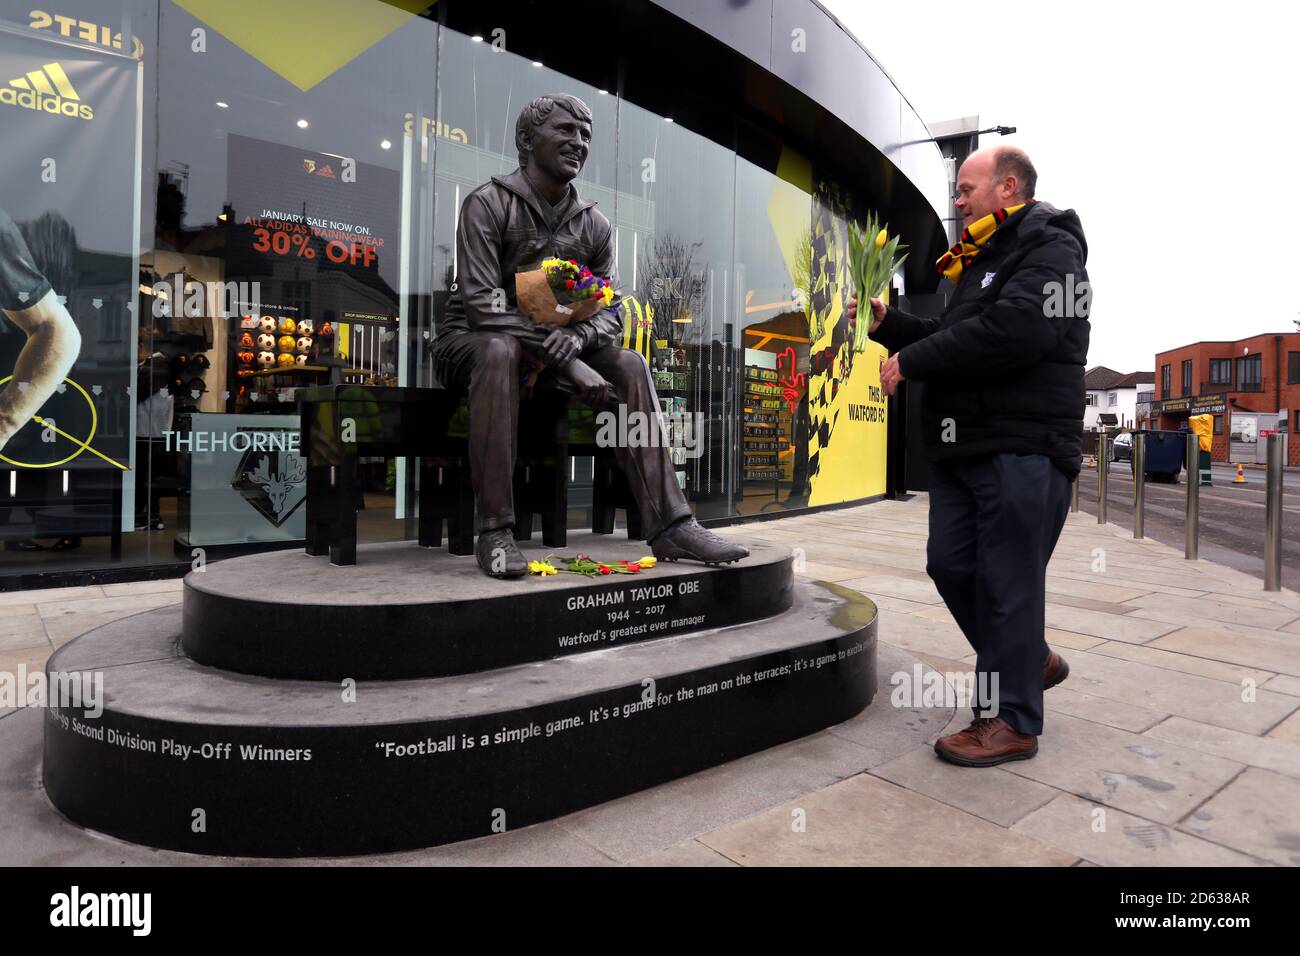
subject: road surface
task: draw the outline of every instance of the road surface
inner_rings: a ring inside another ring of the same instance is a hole
[[[1229,566],[1263,579],[1265,514],[1264,469],[1245,469],[1246,486],[1233,485],[1236,467],[1215,464],[1212,468],[1212,486],[1199,487],[1200,538],[1199,556]],[[1183,474],[1175,486],[1147,480],[1145,487],[1145,535],[1183,551],[1185,544],[1186,486]],[[1282,547],[1282,585],[1300,592],[1300,472],[1284,471]],[[1133,530],[1133,479],[1128,461],[1112,462],[1108,476],[1107,515],[1109,523]],[[1097,514],[1097,471],[1086,467],[1079,478],[1079,509],[1093,515]]]

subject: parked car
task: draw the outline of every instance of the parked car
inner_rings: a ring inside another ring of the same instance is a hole
[[[1111,444],[1112,452],[1112,461],[1132,461],[1132,438],[1131,434],[1126,432],[1116,435],[1113,439]]]

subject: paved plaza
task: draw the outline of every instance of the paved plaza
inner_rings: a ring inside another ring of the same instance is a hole
[[[931,746],[939,735],[966,726],[968,712],[938,698],[894,706],[891,676],[968,673],[975,658],[925,572],[927,498],[918,497],[728,528],[726,535],[794,547],[803,574],[860,591],[879,604],[879,692],[870,707],[856,718],[809,737],[546,823],[448,847],[341,861],[383,864],[758,865],[1294,865],[1300,862],[1300,594],[1264,592],[1259,579],[1208,560],[1186,562],[1179,551],[1081,513],[1071,514],[1048,572],[1047,638],[1070,662],[1070,678],[1047,693],[1047,719],[1038,757],[989,769],[964,769],[939,761]],[[197,864],[242,862],[153,850],[84,832],[52,810],[40,789],[40,711],[0,710],[0,816],[0,864]],[[40,667],[54,649],[93,627],[181,600],[179,580],[0,594],[0,670]]]

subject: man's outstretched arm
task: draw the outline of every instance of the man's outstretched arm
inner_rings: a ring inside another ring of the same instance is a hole
[[[28,337],[16,360],[11,379],[0,392],[0,451],[11,437],[36,414],[71,370],[80,352],[81,337],[74,320],[51,289],[35,305],[23,310],[4,310],[4,315]]]

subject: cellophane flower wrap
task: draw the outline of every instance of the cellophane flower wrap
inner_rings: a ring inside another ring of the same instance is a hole
[[[855,352],[863,353],[869,340],[868,330],[874,318],[869,299],[881,297],[889,287],[893,277],[907,258],[905,251],[908,247],[899,243],[899,236],[889,237],[887,224],[882,227],[874,213],[868,216],[865,229],[861,228],[854,222],[849,223],[848,234],[849,264],[858,299],[858,319],[854,328],[853,347]]]
[[[520,311],[537,324],[563,326],[589,318],[598,311],[612,304],[615,294],[609,279],[595,275],[589,268],[573,259],[547,258],[542,261],[540,268],[516,274],[516,296]]]

